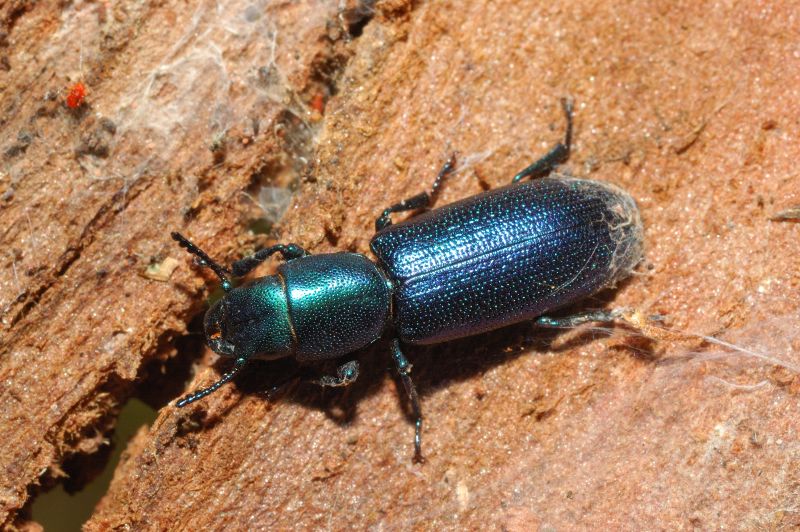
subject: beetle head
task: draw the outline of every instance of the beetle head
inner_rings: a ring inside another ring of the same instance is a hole
[[[292,353],[293,342],[286,298],[281,282],[277,276],[268,276],[230,290],[206,312],[204,323],[206,341],[210,348],[220,355],[229,357],[273,359],[287,356]]]
[[[174,232],[170,235],[182,247],[197,258],[200,265],[209,268],[219,277],[225,296],[217,302],[207,311],[204,321],[204,326],[207,344],[217,353],[223,356],[234,357],[243,364],[247,359],[254,357],[268,359],[280,358],[292,354],[294,341],[291,325],[289,319],[289,311],[283,284],[277,276],[264,277],[234,289],[229,276],[232,272],[209,257],[205,252],[179,233]]]

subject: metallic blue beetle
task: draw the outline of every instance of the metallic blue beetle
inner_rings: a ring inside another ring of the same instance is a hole
[[[576,302],[625,278],[642,258],[643,234],[641,221],[635,201],[621,189],[605,183],[564,177],[546,177],[569,156],[572,131],[572,103],[562,100],[567,123],[565,141],[515,176],[511,185],[479,194],[392,225],[391,213],[430,208],[444,177],[453,171],[455,157],[451,157],[434,181],[431,193],[424,192],[387,208],[376,221],[376,233],[370,244],[378,262],[356,253],[311,255],[295,244],[272,246],[234,263],[230,271],[210,259],[205,253],[177,232],[171,236],[220,277],[226,295],[208,310],[204,324],[207,343],[216,353],[236,359],[233,368],[214,384],[179,400],[179,408],[210,394],[235,376],[251,358],[273,359],[291,356],[301,362],[337,359],[371,343],[390,331],[392,356],[407,393],[416,419],[415,459],[421,459],[421,413],[418,396],[410,376],[411,365],[402,352],[400,344],[432,344],[476,334],[527,320],[544,327],[570,326],[589,321],[612,321],[620,316],[617,311],[595,311],[565,318],[548,318],[544,313]],[[263,277],[233,289],[229,277],[242,277],[276,252],[285,259],[274,276]],[[323,376],[318,382],[326,387],[351,384],[358,376],[358,362],[352,359],[340,366],[336,376]]]

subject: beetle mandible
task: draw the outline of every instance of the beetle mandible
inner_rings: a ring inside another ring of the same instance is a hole
[[[391,332],[391,356],[409,399],[415,421],[414,458],[421,461],[422,414],[418,395],[410,375],[411,367],[400,344],[433,344],[480,333],[528,320],[542,327],[567,327],[590,321],[608,322],[621,318],[621,310],[594,311],[563,318],[551,318],[544,314],[576,302],[627,277],[643,255],[643,230],[638,208],[629,194],[611,184],[550,174],[569,157],[573,125],[571,100],[561,100],[566,120],[566,136],[544,156],[517,174],[508,186],[481,193],[393,224],[391,214],[432,207],[443,179],[454,170],[455,161],[452,155],[435,178],[430,192],[424,192],[386,208],[376,220],[376,232],[369,245],[377,260],[373,261],[362,254],[346,252],[312,255],[296,244],[274,245],[233,263],[229,271],[177,232],[171,236],[221,279],[225,295],[208,310],[203,321],[207,344],[218,354],[236,359],[231,370],[210,386],[182,398],[176,406],[183,407],[214,392],[240,372],[250,359],[274,359],[292,356],[301,363],[339,359]],[[284,258],[276,273],[234,288],[229,278],[243,276],[276,252]],[[324,386],[347,386],[358,377],[358,361],[348,360],[338,368],[337,375],[324,376],[317,382]]]

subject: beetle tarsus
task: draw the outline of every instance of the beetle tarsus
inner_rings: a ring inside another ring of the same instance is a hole
[[[533,179],[545,176],[552,172],[555,167],[565,162],[568,158],[571,150],[571,146],[573,125],[573,101],[568,98],[562,98],[561,102],[566,118],[566,129],[564,141],[557,144],[545,155],[514,176],[511,183],[516,183],[525,178],[529,177]]]
[[[380,217],[377,218],[375,224],[376,232],[392,224],[391,214],[396,213],[426,208],[430,208],[435,203],[439,190],[444,179],[455,170],[456,154],[452,153],[437,175],[431,188],[430,192],[423,192],[404,200],[389,207],[384,210]]]
[[[391,345],[392,355],[398,374],[402,381],[412,408],[412,413],[415,419],[414,458],[414,462],[421,463],[425,461],[421,451],[421,436],[423,416],[422,416],[420,403],[416,388],[410,376],[412,366],[400,349],[399,339],[394,338]]]
[[[177,407],[183,407],[192,403],[209,395],[231,380],[245,367],[247,360],[246,358],[238,358],[235,363],[232,369],[223,375],[220,379],[210,386],[188,395],[179,400],[176,404]]]
[[[359,364],[357,360],[352,360],[341,365],[337,370],[337,376],[325,375],[313,382],[324,387],[341,387],[348,386],[356,380],[359,374]]]

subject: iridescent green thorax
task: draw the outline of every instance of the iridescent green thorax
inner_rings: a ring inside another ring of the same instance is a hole
[[[307,256],[284,263],[279,268],[279,275],[284,279],[290,317],[296,339],[295,354],[298,360],[315,360],[335,358],[363,347],[379,338],[389,318],[391,293],[388,283],[375,264],[362,255],[352,252]]]

